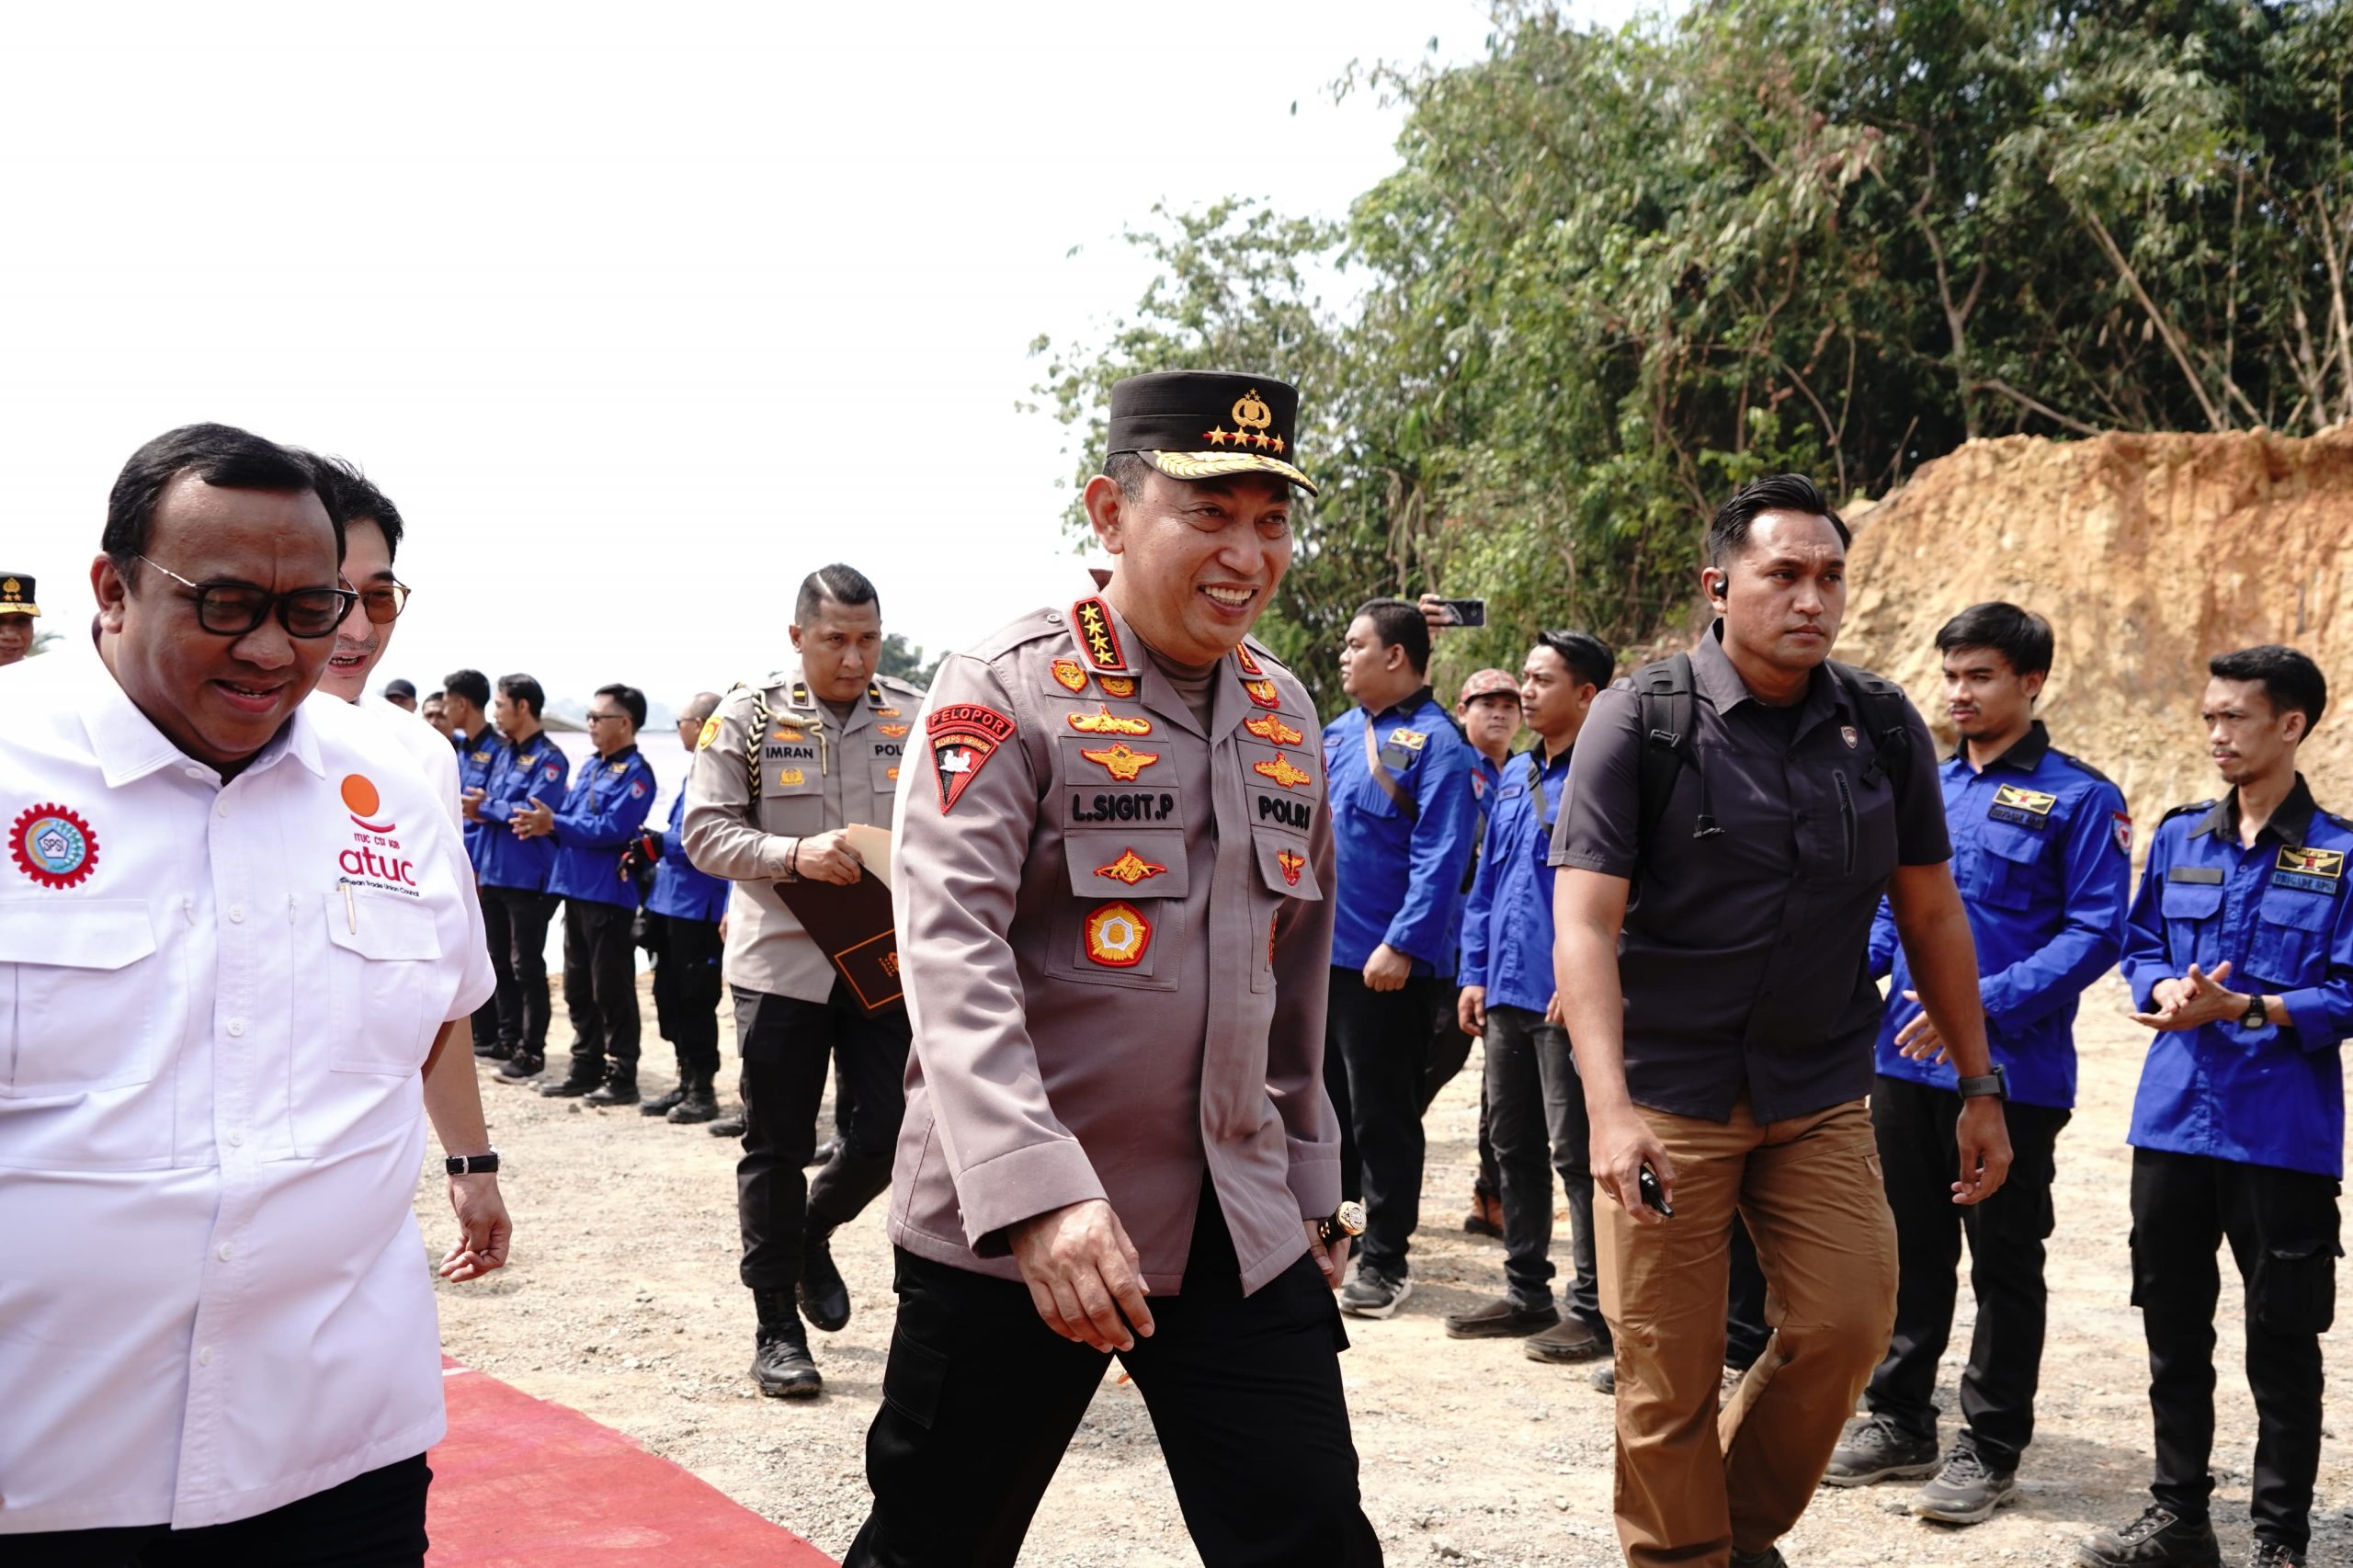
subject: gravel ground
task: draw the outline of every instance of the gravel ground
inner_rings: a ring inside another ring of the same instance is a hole
[[[517,1230],[513,1265],[484,1282],[440,1289],[445,1346],[457,1359],[616,1427],[838,1557],[866,1512],[861,1439],[877,1403],[892,1316],[882,1201],[838,1235],[835,1250],[857,1306],[842,1334],[813,1336],[827,1392],[810,1403],[759,1399],[745,1374],[752,1353],[750,1295],[735,1280],[734,1143],[625,1110],[597,1112],[494,1082],[483,1086]],[[1349,1324],[1354,1347],[1343,1358],[1369,1512],[1392,1562],[1600,1566],[1619,1562],[1610,1511],[1611,1415],[1586,1371],[1528,1362],[1516,1343],[1447,1341],[1439,1319],[1501,1289],[1500,1245],[1460,1231],[1474,1161],[1477,1055],[1434,1107],[1415,1296],[1394,1321]],[[1792,1565],[2068,1563],[2077,1536],[2140,1511],[2149,1444],[2144,1349],[2128,1292],[2126,1126],[2144,1036],[2120,1015],[2124,994],[2111,978],[2086,998],[2082,1103],[2062,1142],[2040,1433],[2023,1467],[2020,1502],[1977,1528],[1956,1532],[1905,1515],[1906,1486],[1824,1493],[1783,1546]],[[1152,1567],[1196,1562],[1138,1395],[1108,1378],[1039,1513],[1024,1563]],[[2219,1369],[2218,1522],[2227,1561],[2242,1557],[2254,1426],[2240,1360],[2242,1311],[2226,1285]],[[2331,1426],[2323,1448],[2313,1562],[2353,1562],[2353,1460]],[[433,1255],[447,1247],[450,1224],[436,1163],[420,1185],[417,1210]],[[2330,1380],[2348,1371],[2343,1335],[2325,1339]],[[655,1040],[644,1081],[653,1093],[669,1086]],[[1938,1402],[1951,1413],[1959,1361],[1948,1357]],[[1972,1308],[1964,1290],[1954,1346],[1965,1349]]]

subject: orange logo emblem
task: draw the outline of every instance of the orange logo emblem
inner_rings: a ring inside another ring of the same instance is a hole
[[[1143,769],[1160,761],[1159,754],[1133,751],[1122,741],[1106,749],[1082,750],[1079,755],[1085,759],[1105,767],[1114,780],[1125,782],[1137,780]]]
[[[1302,870],[1305,864],[1304,858],[1290,850],[1286,849],[1279,851],[1276,858],[1287,886],[1298,886]]]
[[[1113,902],[1096,908],[1085,922],[1085,940],[1087,958],[1100,966],[1128,969],[1140,963],[1148,949],[1152,929],[1150,922],[1135,906],[1124,902]]]
[[[904,723],[886,723],[878,726],[880,733],[889,738],[896,739],[904,737],[909,733],[910,725]]]
[[[1083,690],[1086,683],[1086,671],[1076,660],[1065,658],[1054,659],[1050,667],[1052,677],[1061,686],[1074,693]]]
[[[1268,709],[1278,708],[1279,699],[1277,689],[1272,681],[1265,678],[1256,678],[1244,681],[1245,688],[1252,702],[1260,708]]]
[[[378,834],[390,833],[395,829],[396,824],[372,821],[381,810],[382,802],[377,787],[364,775],[354,773],[345,777],[340,785],[340,795],[356,825]]]
[[[1083,733],[1141,736],[1152,733],[1153,726],[1150,721],[1140,716],[1114,715],[1099,704],[1097,714],[1070,714],[1067,721],[1071,728]]]
[[[1097,868],[1095,874],[1113,879],[1132,886],[1153,876],[1163,874],[1167,870],[1166,866],[1143,860],[1131,847],[1111,864]]]
[[[1268,715],[1245,721],[1245,732],[1279,747],[1301,744],[1305,737],[1301,731],[1282,722],[1279,717]]]
[[[1276,757],[1270,761],[1262,761],[1252,765],[1253,771],[1272,780],[1287,790],[1293,789],[1313,779],[1313,775],[1299,768],[1279,751]]]
[[[1122,699],[1131,698],[1136,694],[1137,683],[1133,677],[1103,675],[1097,677],[1104,692],[1112,697]]]

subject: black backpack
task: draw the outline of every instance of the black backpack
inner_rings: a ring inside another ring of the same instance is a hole
[[[1697,721],[1692,661],[1687,653],[1678,653],[1639,668],[1628,680],[1636,696],[1644,742],[1639,759],[1638,869],[1648,858],[1677,777],[1687,763],[1699,774],[1700,802],[1693,837],[1705,838],[1723,832],[1712,816],[1706,772],[1699,767],[1694,741]],[[1908,703],[1900,686],[1868,672],[1832,661],[1826,666],[1849,697],[1874,744],[1874,755],[1861,779],[1866,784],[1885,776],[1901,803],[1908,779],[1912,733],[1906,718]]]

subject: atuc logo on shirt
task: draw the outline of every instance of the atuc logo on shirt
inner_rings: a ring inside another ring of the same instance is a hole
[[[381,814],[382,801],[377,787],[366,776],[355,773],[344,778],[339,793],[358,831],[351,835],[355,847],[341,850],[337,860],[346,880],[366,887],[418,896],[415,862],[400,856],[396,822],[372,820]]]

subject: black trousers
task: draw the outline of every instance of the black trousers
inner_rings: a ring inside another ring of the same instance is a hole
[[[1426,1149],[1421,1109],[1433,1008],[1454,990],[1450,979],[1412,978],[1398,992],[1372,993],[1358,971],[1335,966],[1330,974],[1324,1076],[1342,1128],[1342,1195],[1363,1199],[1368,1212],[1368,1227],[1359,1243],[1360,1265],[1396,1278],[1408,1273],[1407,1250],[1417,1219]]]
[[[1154,1333],[1120,1358],[1148,1407],[1189,1533],[1207,1568],[1361,1568],[1381,1562],[1381,1546],[1363,1513],[1337,1356],[1347,1344],[1331,1292],[1309,1256],[1248,1298],[1241,1294],[1230,1238],[1206,1189],[1185,1279],[1178,1294],[1152,1301]],[[845,1559],[845,1568],[997,1568],[1014,1562],[1036,1510],[1110,1359],[1045,1327],[1025,1286],[934,1263],[901,1250],[895,1255],[899,1308],[880,1408],[866,1440],[873,1510]]]
[[[690,1073],[715,1074],[720,1065],[718,1005],[722,992],[722,965],[723,944],[717,923],[647,912],[643,915],[652,940],[654,964],[653,986],[658,1033],[675,1046],[682,1080]]]
[[[563,994],[574,1037],[571,1077],[582,1080],[605,1078],[609,1056],[611,1076],[616,1083],[633,1084],[640,1053],[641,1021],[635,986],[633,927],[633,908],[573,897],[565,901]]]
[[[518,889],[485,886],[479,889],[489,953],[496,984],[495,1000],[500,1041],[538,1055],[544,1055],[551,1009],[548,988],[545,955],[547,930],[560,901],[552,895]]]
[[[830,1228],[847,1222],[888,1186],[902,1113],[910,1024],[902,1006],[870,1017],[837,978],[828,1000],[819,1003],[733,988],[745,1129],[737,1169],[743,1251],[739,1278],[752,1290],[789,1290],[800,1278],[804,1232],[811,1223]],[[856,1083],[855,1105],[842,1147],[811,1182],[801,1173],[816,1142],[815,1124],[830,1061],[843,1080]]]
[[[1950,1200],[1959,1165],[1957,1128],[1961,1101],[1958,1093],[1881,1074],[1875,1078],[1870,1108],[1886,1192],[1897,1232],[1899,1269],[1895,1320],[1888,1351],[1867,1389],[1866,1407],[1917,1437],[1934,1438],[1939,1411],[1934,1402],[1938,1363],[1951,1336],[1961,1243],[1966,1238],[1976,1316],[1970,1354],[1959,1385],[1963,1429],[1956,1440],[1995,1469],[2015,1470],[2034,1432],[2034,1404],[2046,1332],[2045,1243],[2052,1231],[2056,1140],[2072,1114],[2060,1108],[2009,1102],[2004,1113],[2015,1159],[2005,1187],[1980,1204],[1961,1208]]]
[[[1514,1300],[1537,1308],[1552,1302],[1553,1176],[1557,1173],[1568,1195],[1574,1273],[1565,1309],[1609,1344],[1610,1333],[1599,1307],[1595,1242],[1589,1121],[1567,1034],[1538,1012],[1503,1005],[1488,1008],[1484,1045],[1485,1098],[1499,1175],[1507,1286]]]
[[[426,1497],[432,1476],[421,1453],[247,1519],[176,1532],[165,1525],[0,1536],[0,1560],[13,1568],[421,1568],[427,1549]]]
[[[2258,1424],[2249,1506],[2256,1536],[2304,1551],[2320,1449],[2324,1374],[2318,1337],[2333,1323],[2336,1260],[2340,1255],[2337,1181],[2310,1173],[2135,1148],[2131,1182],[2133,1303],[2142,1309],[2149,1352],[2155,1443],[2152,1496],[2185,1518],[2206,1518],[2213,1483],[2209,1466],[2214,1434],[2214,1316],[2219,1296],[2218,1246],[2227,1239],[2245,1289],[2245,1369]]]

